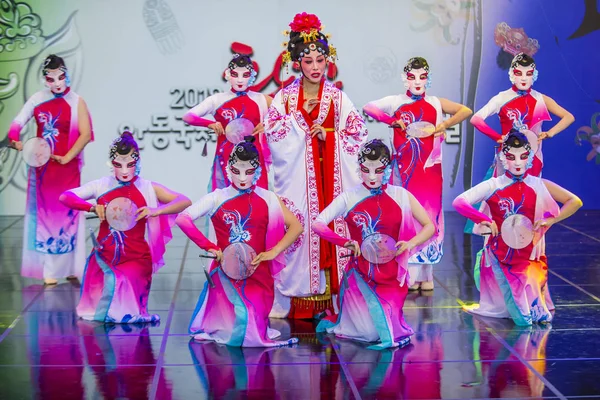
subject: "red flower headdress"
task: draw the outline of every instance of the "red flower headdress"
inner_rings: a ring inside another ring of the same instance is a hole
[[[327,48],[327,56],[330,62],[334,62],[337,55],[336,49],[327,43],[328,35],[324,35],[321,31],[323,27],[320,20],[316,15],[304,12],[296,14],[293,20],[289,25],[291,31],[284,31],[283,34],[291,37],[292,32],[298,33],[304,45],[305,44],[320,42]],[[286,49],[282,56],[283,63],[286,64],[292,61],[292,55],[290,51],[290,47],[289,42],[284,42],[283,45]],[[317,48],[316,44],[311,44],[309,47],[310,50],[316,50]],[[296,46],[293,43],[291,47]]]
[[[305,43],[309,43],[318,39],[318,33],[322,28],[321,22],[316,15],[303,12],[304,13],[297,14],[294,19],[289,25],[292,31],[299,32]],[[288,30],[284,34],[289,35]]]

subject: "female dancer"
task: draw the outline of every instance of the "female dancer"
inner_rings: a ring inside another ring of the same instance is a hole
[[[339,315],[324,318],[317,327],[317,332],[325,331],[344,337],[366,342],[378,342],[370,348],[402,347],[408,344],[413,331],[404,319],[402,309],[408,291],[407,276],[407,263],[409,256],[434,234],[434,226],[426,212],[413,195],[403,188],[386,184],[391,174],[390,153],[388,147],[377,139],[367,143],[358,154],[362,184],[343,192],[319,215],[312,227],[319,236],[342,248],[352,249],[356,256],[346,269],[341,291],[341,303]],[[373,264],[361,255],[361,246],[371,236],[378,234],[389,235],[396,243],[396,257],[382,264]],[[329,222],[341,216],[347,222],[350,238],[339,235],[329,228]],[[415,219],[422,227],[418,234]]]
[[[393,128],[391,141],[395,150],[394,170],[391,182],[396,185],[400,185],[414,195],[427,211],[436,228],[435,233],[427,245],[410,259],[409,265],[411,290],[433,290],[432,264],[439,263],[443,254],[444,220],[442,205],[442,194],[443,184],[441,147],[446,129],[463,121],[473,112],[467,107],[443,98],[426,95],[425,91],[430,85],[430,68],[426,60],[421,57],[410,58],[404,69],[403,77],[407,93],[386,97],[369,103],[363,108],[364,112],[379,121],[387,124]],[[426,122],[430,124],[433,135],[421,137],[408,134],[412,124]],[[443,120],[443,114],[451,114],[450,118]]]
[[[508,73],[512,87],[496,95],[471,118],[470,122],[481,132],[495,141],[501,143],[506,135],[513,129],[520,131],[527,130],[533,131],[537,135],[539,140],[550,138],[561,132],[574,122],[574,116],[559,105],[551,98],[531,89],[538,76],[538,71],[533,58],[523,53],[517,53],[513,59]],[[532,170],[528,172],[534,176],[541,176],[543,161],[540,143],[533,159]],[[497,113],[500,120],[501,133],[494,131],[485,121],[489,116]],[[560,121],[553,127],[547,131],[542,131],[542,122],[551,120],[549,112],[559,117]],[[497,176],[502,172],[495,170],[493,176]]]
[[[217,146],[208,191],[209,193],[216,189],[224,188],[230,185],[226,170],[226,163],[235,144],[227,140],[225,133],[228,125],[234,121],[242,118],[250,121],[254,127],[253,134],[258,136],[260,165],[265,172],[257,184],[261,187],[267,189],[268,185],[266,162],[268,158],[268,149],[262,135],[264,131],[262,121],[270,104],[272,99],[268,96],[248,90],[256,78],[256,72],[249,56],[235,54],[224,73],[231,86],[231,91],[212,95],[190,110],[184,115],[183,120],[190,125],[207,127],[213,130],[217,135]],[[213,116],[214,120],[206,119],[207,115]]]
[[[75,210],[95,212],[101,221],[96,245],[89,257],[85,268],[80,301],[77,307],[77,313],[83,319],[100,321],[110,323],[134,323],[160,320],[158,315],[149,315],[147,305],[152,279],[152,274],[164,265],[163,256],[166,244],[171,238],[170,225],[166,218],[167,214],[176,214],[191,204],[188,198],[154,182],[148,181],[139,177],[140,165],[140,156],[138,146],[130,132],[124,132],[110,147],[110,158],[114,171],[114,176],[108,176],[88,183],[80,187],[67,191],[60,196],[60,200],[65,206]],[[106,220],[106,209],[112,200],[121,197],[129,199],[137,209],[134,226],[126,231],[118,231],[111,227]],[[88,199],[96,199],[96,205],[89,204]]]
[[[245,141],[236,145],[229,157],[227,171],[232,185],[208,194],[178,216],[176,222],[185,234],[201,248],[217,257],[210,270],[209,278],[199,299],[190,324],[190,332],[196,340],[211,340],[232,346],[255,347],[273,347],[298,342],[295,338],[283,341],[274,340],[281,334],[276,330],[269,328],[268,316],[273,304],[274,284],[285,265],[282,252],[291,245],[302,232],[302,227],[299,222],[274,193],[256,186],[261,174],[258,151],[253,143],[254,137],[248,136]],[[229,263],[231,259],[223,259],[223,253],[230,246],[251,248],[258,254],[252,260],[250,269],[255,270],[236,280],[229,276],[221,263]],[[212,243],[198,230],[193,221],[208,215],[216,233],[217,243]]]
[[[62,58],[55,55],[50,55],[45,59],[42,71],[48,89],[37,92],[29,99],[11,125],[8,136],[15,148],[21,151],[23,146],[20,137],[21,130],[31,118],[35,118],[37,129],[36,136],[46,140],[52,151],[51,159],[45,166],[28,169],[28,185],[25,215],[22,266],[21,276],[42,279],[48,285],[56,285],[59,278],[73,278],[82,276],[85,256],[85,243],[84,220],[80,214],[69,209],[59,202],[59,196],[63,191],[80,186],[81,169],[83,165],[83,149],[93,138],[90,116],[85,101],[70,88],[69,72]]]
[[[334,60],[336,53],[321,30],[321,24],[316,15],[303,13],[296,15],[290,26],[289,40],[283,62],[298,62],[303,75],[276,95],[265,119],[265,132],[271,153],[275,192],[298,218],[305,228],[304,233],[286,253],[287,267],[282,273],[281,282],[277,285],[275,304],[272,317],[311,318],[327,309],[333,310],[332,295],[338,294],[340,274],[348,260],[340,257],[344,251],[336,252],[334,246],[321,239],[310,229],[315,218],[340,193],[360,183],[356,173],[356,155],[361,145],[366,141],[367,133],[363,119],[346,94],[324,79],[328,63]],[[337,233],[344,235],[347,229],[343,218],[338,218],[331,224]]]
[[[505,137],[499,157],[506,171],[503,175],[486,180],[458,196],[453,203],[457,211],[477,224],[473,232],[488,234],[480,261],[475,268],[479,274],[480,304],[467,310],[478,315],[500,318],[511,318],[518,326],[526,326],[535,323],[549,323],[552,319],[553,306],[547,294],[548,267],[545,252],[544,233],[554,224],[567,218],[576,212],[583,204],[578,197],[559,186],[529,173],[534,157],[531,146],[523,133],[513,130]],[[484,212],[477,211],[472,205],[482,202]],[[560,211],[556,201],[564,203]]]

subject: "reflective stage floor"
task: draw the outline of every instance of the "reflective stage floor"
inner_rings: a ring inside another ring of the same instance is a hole
[[[187,334],[188,324],[205,280],[198,249],[176,228],[167,252],[167,265],[154,278],[149,302],[151,312],[161,314],[161,324],[142,326],[106,326],[78,320],[74,311],[79,295],[78,284],[62,282],[56,287],[46,288],[38,281],[23,278],[19,276],[23,222],[21,217],[0,217],[0,399],[129,399],[278,398],[282,399],[485,398],[600,398],[600,212],[580,212],[564,223],[553,227],[548,234],[549,282],[557,310],[552,327],[516,328],[511,321],[476,318],[461,311],[461,304],[477,302],[478,292],[473,283],[472,262],[482,240],[462,234],[464,218],[447,212],[445,253],[442,263],[434,268],[436,289],[430,294],[410,293],[403,312],[416,332],[410,345],[404,349],[380,351],[368,350],[363,345],[326,336],[316,337],[312,321],[271,320],[273,327],[281,331],[284,337],[297,336],[301,341],[295,348],[243,349],[193,342]]]

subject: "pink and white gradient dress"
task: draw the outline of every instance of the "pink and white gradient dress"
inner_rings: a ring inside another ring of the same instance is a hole
[[[272,307],[274,298],[274,284],[284,266],[282,253],[275,260],[260,263],[253,274],[245,280],[236,280],[227,276],[217,262],[212,263],[209,273],[216,287],[211,287],[206,283],[199,299],[190,324],[189,331],[196,340],[212,340],[218,343],[234,346],[251,347],[269,347],[287,345],[297,342],[297,338],[281,341],[273,340],[281,334],[270,327],[268,317]],[[217,249],[223,250],[232,243],[245,243],[253,248],[258,255],[276,245],[286,233],[283,214],[278,197],[273,193],[259,187],[239,191],[233,185],[223,189],[219,189],[205,196],[182,212],[180,218],[186,216],[193,220],[205,216],[209,217],[216,234],[216,243],[212,243],[198,230],[191,239],[204,250]]]
[[[51,160],[43,167],[28,169],[28,184],[24,226],[22,269],[21,276],[39,279],[49,278],[54,279],[76,276],[81,279],[85,257],[85,239],[84,220],[77,211],[71,210],[59,202],[59,196],[66,190],[79,186],[83,155],[81,154],[66,165]],[[55,94],[48,89],[36,93],[29,99],[13,122],[9,134],[9,139],[19,141],[21,130],[33,116],[36,123],[36,136],[45,139],[48,143],[54,155],[65,156],[79,137],[78,105],[80,100],[79,95],[68,88],[64,94]]]
[[[440,262],[443,255],[444,225],[444,216],[442,206],[443,177],[442,172],[442,145],[443,137],[435,138],[433,135],[421,138],[407,136],[406,132],[399,128],[394,128],[391,134],[390,140],[394,154],[393,159],[393,170],[390,183],[404,187],[414,196],[425,209],[435,228],[434,234],[419,252],[415,253],[409,260],[409,269],[411,277],[411,285],[415,282],[433,281],[432,265]],[[437,97],[424,94],[420,96],[414,95],[408,93],[390,96],[368,103],[376,107],[388,116],[392,116],[394,121],[401,120],[407,125],[417,122],[427,122],[435,126],[443,122],[443,114],[440,101]]]
[[[509,89],[504,91],[491,98],[487,104],[475,113],[471,120],[472,124],[480,131],[495,141],[500,140],[502,135],[508,134],[511,129],[521,130],[525,129],[533,131],[538,137],[542,130],[542,122],[551,120],[551,118],[541,93],[531,89],[524,91],[519,90],[514,86]],[[531,167],[528,173],[534,176],[541,176],[542,169],[543,165],[542,142],[540,142]],[[485,119],[494,114],[497,114],[499,118],[501,127],[501,135],[496,132],[485,123]],[[496,162],[493,176],[501,175],[503,171]]]
[[[163,257],[166,243],[172,238],[169,217],[162,215],[139,220],[132,229],[123,232],[112,229],[106,220],[101,222],[97,240],[101,248],[94,248],[87,261],[82,283],[81,298],[77,308],[77,315],[86,320],[93,320],[110,323],[134,323],[159,321],[159,316],[148,314],[148,297],[152,280],[152,274],[164,265]],[[106,205],[113,199],[120,197],[127,197],[139,208],[146,206],[154,209],[159,205],[152,182],[136,177],[131,182],[122,182],[111,176],[94,181],[70,191],[80,199],[96,199],[97,204]],[[78,198],[70,197],[74,209]]]
[[[511,248],[504,240],[502,235],[486,238],[481,257],[475,268],[476,283],[480,291],[480,302],[479,307],[467,311],[480,315],[499,318],[511,318],[518,326],[527,326],[536,323],[550,323],[553,318],[551,312],[554,308],[548,289],[548,267],[545,252],[545,241],[543,235],[535,234],[531,243],[520,249]],[[478,224],[484,221],[494,221],[500,230],[505,229],[501,226],[506,219],[516,215],[524,216],[533,223],[545,217],[558,215],[560,209],[548,191],[541,178],[529,175],[514,176],[507,171],[504,175],[486,180],[457,197],[454,204],[458,212],[467,217],[477,224],[473,230],[476,235],[490,230]],[[472,205],[482,202],[483,212],[477,211]]]
[[[340,310],[338,315],[324,318],[317,327],[317,332],[333,333],[338,336],[355,340],[374,343],[370,348],[379,349],[404,346],[410,342],[410,337],[414,332],[405,320],[402,310],[408,291],[408,251],[384,264],[371,264],[362,255],[348,263],[345,272],[348,284],[341,283]],[[366,237],[376,233],[386,234],[396,241],[402,240],[407,241],[414,237],[418,227],[411,210],[408,192],[402,187],[387,185],[378,189],[369,189],[362,184],[337,197],[318,217],[312,226],[315,232],[325,239],[341,247],[349,240],[336,234],[327,226],[334,218],[343,217],[348,226],[350,238],[361,244]]]
[[[220,122],[225,130],[230,122],[240,118],[248,119],[255,126],[259,125],[267,112],[267,101],[263,94],[251,91],[243,92],[235,92],[231,90],[226,92],[214,94],[193,108],[188,112],[200,117],[200,124],[206,125],[214,122],[201,118],[206,115],[212,115],[216,122]],[[210,177],[208,192],[229,186],[230,182],[226,172],[227,163],[235,144],[228,141],[225,135],[218,135],[217,140],[216,150]],[[259,163],[263,172],[257,183],[260,188],[268,189],[268,171],[269,151],[263,134],[257,136],[257,149],[259,153]]]

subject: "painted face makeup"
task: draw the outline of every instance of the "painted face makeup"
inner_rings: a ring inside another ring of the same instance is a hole
[[[530,154],[530,150],[527,150],[524,146],[519,148],[510,148],[509,151],[504,153],[504,155],[506,160],[505,167],[512,175],[517,176],[523,175],[527,169],[527,164]]]
[[[130,154],[124,155],[117,154],[115,158],[112,161],[112,166],[113,166],[116,179],[122,182],[128,182],[132,180],[136,175],[136,168],[138,160],[133,156],[134,150],[131,150]]]
[[[229,70],[229,75],[228,80],[233,90],[237,92],[242,92],[247,90],[252,76],[252,73],[250,69],[245,67],[238,67]]]
[[[64,93],[68,86],[67,85],[66,76],[66,72],[60,69],[53,69],[51,70],[47,70],[44,77],[46,86],[50,89],[53,93],[58,94]]]
[[[317,50],[313,50],[301,58],[300,64],[303,75],[312,83],[319,83],[324,75],[326,69],[327,63],[326,57]]]
[[[238,161],[231,165],[229,167],[231,174],[231,180],[234,186],[239,189],[243,190],[248,189],[252,186],[255,175],[258,169],[248,161],[242,161],[238,160]]]
[[[425,69],[421,68],[419,69],[412,69],[406,73],[407,77],[408,90],[414,95],[422,95],[425,91],[428,78],[428,73]]]
[[[529,90],[533,84],[534,78],[534,68],[530,66],[525,67],[525,66],[518,65],[512,69],[511,78],[512,82],[518,90]]]
[[[372,161],[374,160],[366,160],[359,165],[360,171],[360,175],[361,179],[366,186],[373,189],[379,188],[382,184],[384,176],[385,166],[380,160]]]

